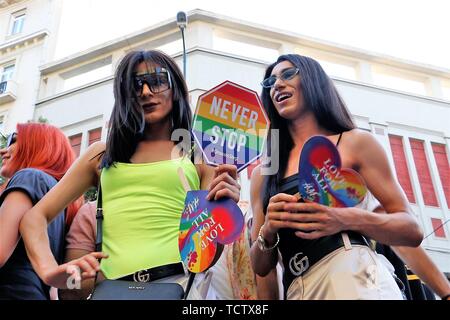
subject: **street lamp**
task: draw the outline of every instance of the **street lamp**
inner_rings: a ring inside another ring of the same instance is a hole
[[[186,28],[187,24],[187,16],[185,12],[181,11],[179,13],[178,11],[176,18],[178,27],[180,28],[182,37],[183,47],[183,73],[185,80],[186,78],[186,49],[185,44],[184,29]]]

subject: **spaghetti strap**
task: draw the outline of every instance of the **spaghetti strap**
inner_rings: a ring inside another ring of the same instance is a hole
[[[343,132],[341,132],[337,141],[336,146],[337,147],[339,145],[341,138],[343,134]]]

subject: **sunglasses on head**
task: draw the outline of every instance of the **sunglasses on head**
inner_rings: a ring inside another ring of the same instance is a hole
[[[146,84],[152,93],[157,94],[168,90],[172,87],[171,82],[170,73],[166,69],[162,68],[157,68],[156,72],[139,75],[134,75],[134,85],[135,91],[138,96],[142,95],[144,84]]]
[[[272,75],[262,81],[261,84],[263,88],[272,88],[275,84],[277,79],[281,79],[283,81],[291,80],[293,78],[299,73],[299,69],[295,67],[291,67],[293,68],[288,68],[282,71],[278,77],[274,75]]]
[[[17,133],[15,132],[6,137],[3,133],[0,133],[3,138],[6,139],[6,143],[5,148],[9,148],[10,146],[16,142],[17,138]]]

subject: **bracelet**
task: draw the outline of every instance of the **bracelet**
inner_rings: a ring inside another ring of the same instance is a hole
[[[448,300],[446,299],[450,298],[450,294],[448,294],[440,298],[443,300]]]
[[[261,251],[263,251],[263,252],[272,250],[278,246],[280,239],[278,232],[276,234],[276,242],[271,247],[267,247],[266,244],[266,242],[262,234],[262,230],[264,226],[264,223],[259,230],[258,239],[258,245]]]

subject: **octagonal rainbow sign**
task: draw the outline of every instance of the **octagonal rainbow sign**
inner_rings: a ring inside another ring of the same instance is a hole
[[[254,91],[229,81],[226,81],[201,95],[198,99],[192,131],[197,144],[201,149],[208,164],[214,165],[225,164],[235,164],[239,172],[261,156],[267,139],[267,134],[270,123],[257,93]]]

